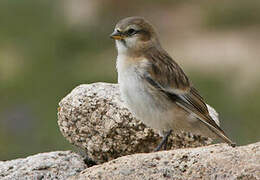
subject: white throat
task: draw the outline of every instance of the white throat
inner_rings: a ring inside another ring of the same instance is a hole
[[[119,40],[114,41],[116,42],[116,46],[117,48],[118,54],[126,54],[127,53],[127,49],[129,49],[123,44],[124,43]]]

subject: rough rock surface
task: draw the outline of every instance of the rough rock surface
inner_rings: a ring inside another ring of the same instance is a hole
[[[260,180],[260,142],[246,146],[233,148],[225,144],[212,145],[205,147],[180,149],[153,153],[147,153],[131,155],[119,158],[106,163],[88,168],[75,177],[71,177],[70,180],[85,180],[89,179],[93,180],[97,179],[126,180],[150,180],[169,179],[184,180],[193,179],[191,180],[203,179],[226,180],[224,179],[254,180]]]
[[[78,86],[59,103],[58,114],[58,124],[61,131],[68,141],[75,145],[85,149],[87,156],[98,163],[102,163],[125,155],[144,152],[151,152],[157,146],[161,139],[157,131],[147,127],[141,122],[133,117],[126,107],[124,107],[119,95],[118,84],[98,83]],[[206,145],[211,142],[206,138],[183,133],[180,135],[172,135],[169,140],[169,144],[168,149],[173,149],[187,147],[196,147]]]
[[[27,157],[27,158],[11,160],[9,161],[0,161],[0,180],[22,180],[33,179],[37,180],[62,179],[66,179],[70,176],[74,176],[86,168],[87,168],[81,156],[78,155],[70,151],[58,151],[56,152],[42,153]]]

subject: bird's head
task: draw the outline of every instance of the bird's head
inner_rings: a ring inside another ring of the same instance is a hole
[[[137,54],[153,46],[155,46],[159,45],[159,42],[155,31],[152,25],[143,18],[141,17],[129,17],[119,21],[116,25],[114,31],[110,36],[112,38],[116,40],[117,50],[118,48],[118,53],[135,54]]]

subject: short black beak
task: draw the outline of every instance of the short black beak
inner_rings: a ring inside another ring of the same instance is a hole
[[[112,38],[116,40],[119,40],[123,39],[123,35],[120,31],[116,29],[117,30],[113,30],[115,31],[109,36]]]

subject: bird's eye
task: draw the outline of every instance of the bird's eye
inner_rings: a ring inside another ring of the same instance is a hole
[[[129,35],[133,35],[136,34],[137,31],[134,29],[131,28],[127,30],[127,34]]]

